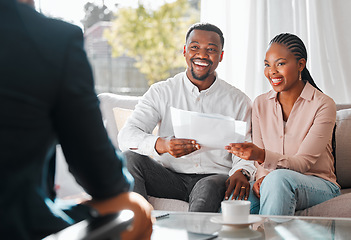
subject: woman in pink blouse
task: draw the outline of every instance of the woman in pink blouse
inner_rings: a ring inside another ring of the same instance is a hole
[[[314,82],[306,67],[307,53],[306,49],[300,38],[292,34],[285,33],[278,35],[271,40],[264,62],[265,66],[264,73],[272,86],[273,90],[259,96],[255,99],[252,112],[252,127],[253,143],[232,143],[225,147],[230,152],[245,160],[254,160],[257,168],[256,181],[253,185],[254,194],[250,194],[249,199],[251,203],[251,213],[257,213],[267,215],[294,215],[295,211],[305,209],[339,195],[340,191],[334,172],[334,160],[332,152],[332,138],[336,115],[336,107],[334,101],[329,97],[321,92]],[[239,196],[243,196],[246,190],[242,189]]]

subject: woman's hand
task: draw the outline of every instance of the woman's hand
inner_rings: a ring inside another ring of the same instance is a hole
[[[227,146],[225,148],[227,151],[245,160],[251,160],[258,161],[260,164],[264,162],[265,158],[265,150],[258,147],[254,144],[250,142],[246,142],[244,143],[231,143]]]
[[[254,194],[260,199],[260,187],[262,182],[265,177],[266,176],[264,176],[260,178],[253,184],[253,188],[252,189]]]

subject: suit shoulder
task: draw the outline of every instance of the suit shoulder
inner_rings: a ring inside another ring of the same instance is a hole
[[[26,36],[31,44],[46,62],[57,69],[62,69],[67,53],[72,53],[70,47],[73,46],[77,49],[83,50],[83,42],[84,42],[82,30],[77,26],[71,24],[57,19],[49,18],[41,14],[24,4],[19,4],[18,10]]]
[[[55,35],[58,36],[64,34],[83,34],[82,29],[79,27],[70,23],[57,19],[50,18],[46,18],[48,28],[52,29]],[[55,28],[53,29],[51,28]]]
[[[18,8],[22,21],[31,37],[41,39],[42,42],[46,42],[53,43],[61,41],[61,42],[72,34],[82,34],[82,30],[78,26],[65,22],[61,20],[47,17],[29,7],[24,4],[19,4]]]

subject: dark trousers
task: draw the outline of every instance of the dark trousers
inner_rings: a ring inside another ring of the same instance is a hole
[[[155,197],[175,199],[181,200],[189,202],[189,211],[194,212],[219,212],[221,201],[224,199],[225,185],[228,175],[222,174],[185,174],[172,171],[164,167],[156,161],[147,156],[141,155],[130,151],[124,152],[127,159],[127,168],[134,178],[134,191],[142,195],[147,199],[147,195]]]

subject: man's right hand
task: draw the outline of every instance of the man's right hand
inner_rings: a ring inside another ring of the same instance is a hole
[[[181,157],[182,156],[187,155],[201,148],[199,144],[197,144],[195,140],[191,139],[187,139],[169,138],[165,138],[159,137],[156,142],[155,147],[156,151],[160,154],[166,153],[167,152],[171,155],[177,158]]]

